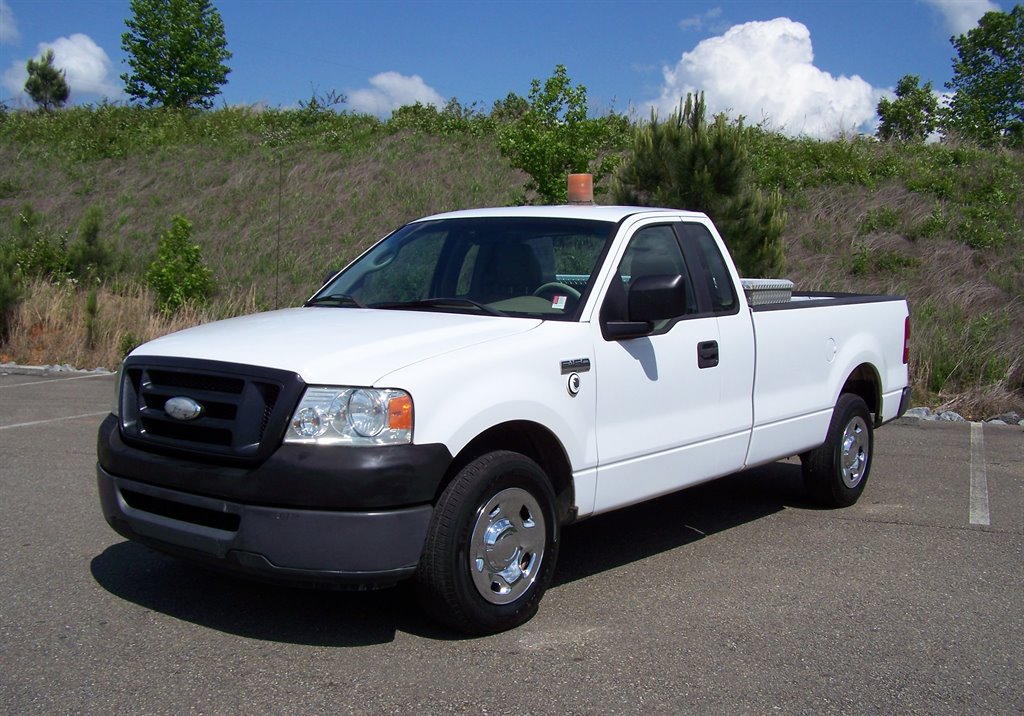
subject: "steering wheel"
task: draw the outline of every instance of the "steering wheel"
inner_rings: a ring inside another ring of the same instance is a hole
[[[551,281],[543,284],[533,291],[533,296],[545,298],[552,298],[556,295],[562,294],[566,294],[577,301],[581,298],[581,293],[572,287],[557,281]]]

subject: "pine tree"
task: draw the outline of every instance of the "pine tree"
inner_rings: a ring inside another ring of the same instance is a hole
[[[70,94],[70,89],[67,83],[64,71],[57,69],[54,65],[54,54],[51,48],[37,61],[29,59],[26,65],[28,77],[24,86],[24,90],[39,107],[48,112],[65,104]]]
[[[688,95],[685,102],[663,122],[653,112],[650,121],[639,125],[635,131],[632,154],[621,165],[616,177],[614,199],[623,204],[687,209],[705,212],[715,221],[742,275],[749,277],[778,275],[785,265],[781,236],[785,221],[780,193],[763,193],[753,183],[742,120],[731,125],[723,113],[708,124],[703,93],[696,97]]]

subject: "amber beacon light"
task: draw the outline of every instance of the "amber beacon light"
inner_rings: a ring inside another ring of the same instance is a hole
[[[593,178],[591,174],[587,173],[581,174],[568,174],[568,203],[576,205],[589,205],[593,204]]]

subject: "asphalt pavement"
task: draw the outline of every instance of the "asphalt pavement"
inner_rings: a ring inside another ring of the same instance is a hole
[[[876,459],[866,492],[856,506],[841,510],[818,510],[804,500],[796,461],[779,462],[566,528],[559,566],[537,617],[516,631],[472,640],[444,632],[420,615],[408,588],[360,593],[306,591],[266,586],[213,574],[125,541],[106,526],[99,510],[94,473],[96,428],[113,401],[112,375],[0,375],[0,714],[408,714],[1023,714],[1024,699],[1024,431],[1015,427],[899,422],[876,432]]]

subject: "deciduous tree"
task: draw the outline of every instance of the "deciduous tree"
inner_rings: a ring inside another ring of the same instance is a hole
[[[131,71],[121,75],[129,96],[150,106],[157,105],[176,108],[211,108],[213,98],[220,93],[220,87],[226,83],[230,69],[224,63],[233,56],[227,49],[223,20],[209,0],[131,0],[132,16],[125,21],[128,31],[122,34],[122,48],[126,54]]]
[[[877,111],[881,121],[877,133],[878,138],[885,140],[898,140],[908,142],[922,142],[936,129],[939,112],[938,100],[932,90],[931,81],[919,87],[920,79],[917,75],[906,75],[899,80],[895,92],[896,98],[892,100],[884,97],[878,102]]]
[[[1009,12],[987,12],[979,21],[978,26],[963,35],[952,37],[951,41],[958,54],[953,61],[954,77],[945,86],[955,92],[949,107],[947,127],[961,135],[987,145],[1003,142],[1017,146],[1024,146],[1024,5],[1018,4]]]
[[[543,201],[552,204],[564,203],[567,199],[567,177],[568,173],[593,172],[595,182],[614,168],[614,158],[610,153],[598,162],[599,151],[612,148],[625,121],[613,115],[601,118],[588,118],[586,87],[582,85],[573,86],[564,65],[557,65],[553,75],[545,81],[533,80],[527,103],[512,94],[493,110],[504,120],[499,127],[498,138],[499,148],[515,167],[523,169],[531,176],[529,188],[537,191]]]

